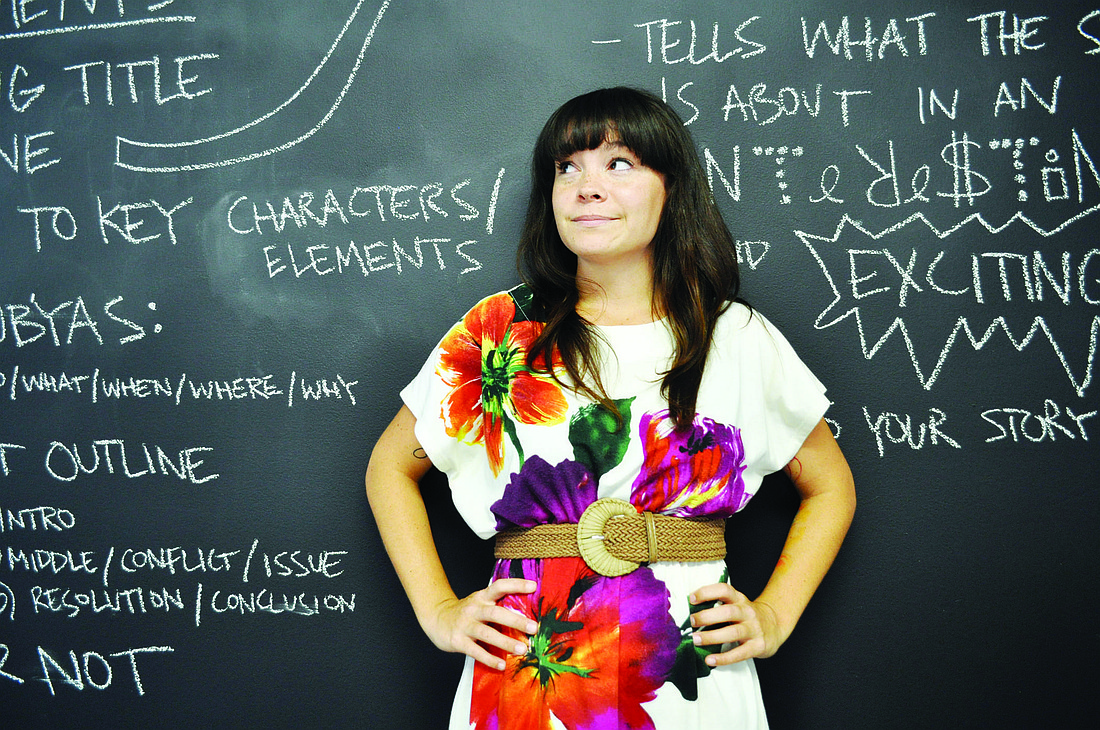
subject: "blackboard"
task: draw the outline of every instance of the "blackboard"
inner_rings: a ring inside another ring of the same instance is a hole
[[[515,283],[513,252],[527,192],[527,154],[543,121],[561,102],[590,88],[627,83],[663,94],[690,126],[739,249],[748,299],[775,322],[829,388],[831,423],[856,475],[860,504],[847,544],[789,643],[758,667],[774,728],[1072,727],[1098,710],[1099,387],[1094,380],[1100,324],[1100,123],[1100,4],[1076,2],[723,2],[541,3],[345,0],[305,3],[96,0],[11,0],[0,8],[0,725],[7,727],[442,727],[461,660],[435,651],[419,631],[383,551],[363,496],[362,477],[371,445],[400,404],[397,394],[447,327],[480,297]],[[775,477],[728,529],[733,582],[749,594],[762,588],[795,505],[790,485]],[[456,518],[440,475],[424,481],[441,550],[458,590],[475,590],[487,579],[491,553]]]

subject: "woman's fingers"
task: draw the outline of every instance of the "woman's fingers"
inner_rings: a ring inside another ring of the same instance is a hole
[[[530,593],[537,589],[537,583],[521,579],[502,579],[464,598],[446,602],[439,607],[435,621],[436,630],[428,634],[438,647],[447,651],[463,653],[493,668],[504,669],[504,660],[492,653],[491,649],[495,648],[507,653],[520,654],[527,652],[527,644],[502,630],[511,629],[525,635],[533,634],[538,628],[533,620],[498,603],[509,595]]]
[[[524,579],[501,579],[493,582],[485,591],[489,611],[486,619],[487,623],[497,624],[511,628],[528,635],[535,633],[537,626],[535,621],[515,611],[500,605],[501,600],[510,595],[530,594],[537,590],[537,582]]]
[[[695,630],[693,640],[697,646],[733,645],[730,650],[708,655],[706,661],[708,665],[715,666],[737,662],[748,658],[770,656],[778,648],[777,631],[774,614],[766,604],[751,601],[727,584],[715,584],[701,588],[693,593],[690,600],[694,606],[705,606],[691,615],[691,623]]]
[[[719,601],[723,603],[732,603],[739,600],[747,601],[746,597],[737,591],[730,585],[726,583],[718,583],[700,587],[689,596],[689,601],[695,605],[698,605],[710,601]]]
[[[505,659],[493,653],[490,649],[495,648],[509,654],[522,654],[526,652],[527,648],[525,644],[484,624],[480,624],[475,629],[473,635],[464,637],[460,647],[461,652],[490,667],[500,670],[505,669]]]
[[[490,584],[485,590],[487,596],[491,602],[495,603],[505,596],[513,594],[526,594],[533,593],[537,588],[537,584],[535,581],[517,578],[506,578],[504,579],[499,579]]]

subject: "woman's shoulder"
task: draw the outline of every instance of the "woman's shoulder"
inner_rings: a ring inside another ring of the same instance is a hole
[[[741,332],[742,336],[746,331],[753,332],[765,329],[770,325],[767,319],[757,310],[745,303],[738,301],[731,301],[727,303],[727,307],[719,316],[716,322],[716,333],[721,332],[729,334]]]
[[[774,345],[777,341],[786,342],[782,332],[759,310],[743,302],[729,302],[728,308],[719,316],[715,326],[714,341],[720,347],[746,348],[762,345]]]

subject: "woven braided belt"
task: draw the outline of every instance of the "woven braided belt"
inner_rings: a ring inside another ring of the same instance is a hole
[[[630,573],[642,564],[663,561],[697,562],[724,559],[726,552],[724,535],[725,519],[695,520],[637,511],[630,503],[615,499],[599,499],[587,508],[577,523],[561,523],[538,525],[528,529],[517,528],[503,531],[496,536],[495,555],[498,559],[521,559],[567,557],[582,557],[591,569],[602,575],[612,577]]]

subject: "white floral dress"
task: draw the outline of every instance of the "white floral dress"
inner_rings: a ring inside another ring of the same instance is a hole
[[[718,319],[691,429],[673,430],[660,389],[660,375],[672,357],[672,338],[663,322],[599,328],[604,340],[603,383],[623,416],[623,428],[603,408],[559,385],[539,367],[527,368],[527,350],[542,325],[526,316],[532,309],[528,290],[523,286],[482,299],[443,339],[401,397],[417,419],[415,434],[435,466],[446,473],[457,509],[476,534],[486,539],[505,528],[575,521],[595,499],[611,497],[629,501],[636,509],[686,517],[727,517],[745,506],[765,476],[787,464],[829,406],[823,387],[764,316],[735,303]],[[467,659],[451,718],[451,728],[607,730],[629,728],[767,728],[755,667],[751,661],[710,669],[703,660],[714,647],[695,647],[691,640],[689,592],[726,579],[724,562],[652,563],[615,579],[596,574],[579,558],[498,560],[493,577],[525,577],[539,583],[535,594],[510,596],[501,603],[537,621],[536,635],[520,637],[531,647],[524,656],[506,655],[507,669],[498,672]]]

